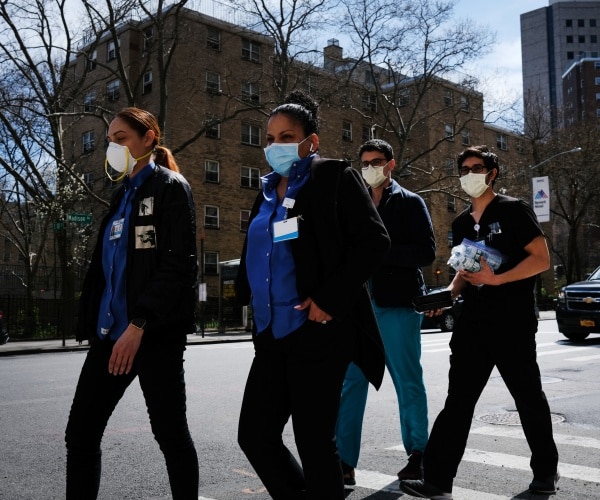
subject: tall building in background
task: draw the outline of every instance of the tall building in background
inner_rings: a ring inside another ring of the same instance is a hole
[[[563,126],[562,113],[565,101],[562,79],[564,73],[576,62],[585,58],[597,58],[600,53],[600,1],[592,0],[564,1],[558,0],[549,0],[549,6],[525,13],[520,15],[523,77],[523,90],[526,124],[531,121],[533,115],[538,115],[541,110],[545,110],[547,123],[553,128]]]

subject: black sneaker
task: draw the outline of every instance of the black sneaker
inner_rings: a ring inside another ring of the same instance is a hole
[[[400,483],[400,490],[405,493],[418,498],[426,498],[436,500],[452,500],[452,492],[445,492],[435,486],[425,482],[424,480],[402,480]]]
[[[560,478],[561,477],[558,471],[553,475],[542,478],[536,478],[535,476],[529,487],[529,492],[537,494],[555,494],[558,489],[557,484]]]
[[[409,457],[407,465],[397,473],[398,479],[401,480],[414,480],[423,478],[423,469],[422,465],[423,453],[419,451],[413,451]]]
[[[343,473],[343,480],[345,486],[356,486],[355,473],[355,469],[351,466],[342,461],[341,465]]]
[[[2,345],[6,344],[9,340],[10,337],[7,335],[5,335],[0,338],[0,345]]]

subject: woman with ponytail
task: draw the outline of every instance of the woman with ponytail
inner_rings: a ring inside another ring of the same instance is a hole
[[[131,107],[120,111],[109,125],[105,170],[112,181],[122,181],[101,224],[98,239],[83,286],[76,336],[79,341],[90,340],[90,347],[80,375],[66,430],[67,464],[66,500],[91,500],[97,498],[101,471],[101,440],[109,418],[128,386],[137,376],[144,395],[153,433],[165,457],[173,500],[198,500],[198,460],[187,422],[183,356],[187,335],[195,331],[195,291],[197,270],[195,210],[190,186],[181,174],[170,150],[162,145],[160,129],[154,116],[145,110]]]

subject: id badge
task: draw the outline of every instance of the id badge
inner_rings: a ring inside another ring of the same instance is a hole
[[[277,222],[273,224],[273,241],[278,242],[298,238],[298,217],[294,217],[281,221]]]
[[[114,220],[111,227],[109,238],[109,240],[113,240],[118,239],[122,236],[124,222],[124,218]]]

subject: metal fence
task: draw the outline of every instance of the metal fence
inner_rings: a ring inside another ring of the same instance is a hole
[[[35,298],[29,308],[25,297],[19,296],[5,295],[0,298],[0,310],[3,316],[3,328],[8,331],[12,340],[51,339],[73,338],[76,333],[72,331],[63,333],[62,328],[63,323],[62,318],[63,305],[60,299],[45,299]],[[208,297],[206,302],[199,303],[196,309],[197,332],[235,330],[246,328],[243,310],[232,301],[224,300],[217,297]],[[73,310],[78,311],[78,303]]]

